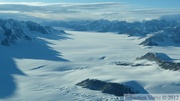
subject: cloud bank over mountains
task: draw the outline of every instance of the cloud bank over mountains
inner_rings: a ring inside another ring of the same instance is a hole
[[[125,3],[116,3],[112,2],[100,3],[52,3],[32,2],[21,2],[15,3],[9,2],[0,2],[0,18],[13,18],[23,20],[35,20],[40,21],[40,19],[53,20],[77,20],[81,19],[85,20],[90,19],[99,19],[118,20],[135,21],[148,20],[158,18],[164,15],[180,14],[180,10],[178,9],[173,9],[153,8],[140,6],[136,5],[132,5]]]

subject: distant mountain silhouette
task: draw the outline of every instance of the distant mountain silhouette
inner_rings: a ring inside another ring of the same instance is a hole
[[[107,32],[115,32],[121,34],[126,34],[130,36],[137,36],[146,39],[139,45],[152,46],[178,46],[179,48],[180,44],[180,23],[176,21],[169,21],[162,19],[157,19],[146,21],[138,22],[134,22],[118,21],[111,21],[102,19],[100,20],[96,20],[92,21],[88,20],[80,21],[65,21],[47,22],[43,22],[44,25],[48,25],[60,27],[63,27],[78,31],[88,31]]]

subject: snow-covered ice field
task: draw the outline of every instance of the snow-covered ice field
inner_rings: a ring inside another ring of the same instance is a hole
[[[113,33],[85,32],[71,31],[65,31],[71,35],[68,35],[69,39],[65,39],[61,40],[55,39],[40,38],[41,40],[30,43],[20,44],[15,45],[8,47],[0,46],[1,57],[0,64],[1,68],[0,71],[3,72],[0,76],[0,101],[87,101],[91,101],[111,99],[118,100],[116,96],[105,94],[98,91],[94,91],[76,86],[77,83],[88,78],[93,79],[97,79],[110,82],[114,82],[130,86],[138,90],[142,93],[147,94],[147,93],[154,94],[169,94],[180,93],[180,79],[179,72],[175,71],[164,70],[160,68],[155,62],[150,62],[146,60],[136,60],[136,58],[141,56],[148,52],[160,52],[165,53],[173,59],[179,62],[180,58],[179,47],[145,47],[138,44],[144,39],[139,39],[139,37],[129,37],[126,35],[121,35]],[[151,64],[146,66],[138,66],[134,67],[130,66],[118,66],[114,64],[119,61],[124,62],[129,62],[134,64],[138,63],[147,64]]]

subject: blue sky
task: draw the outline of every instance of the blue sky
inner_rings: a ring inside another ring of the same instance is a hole
[[[180,0],[27,0],[29,1],[21,0],[0,0],[0,2],[46,2],[51,3],[49,2],[53,3],[52,2],[54,3],[61,2],[78,3],[88,3],[103,2],[125,2],[131,4],[145,6],[151,7],[166,8],[178,8],[180,9],[179,3],[180,5]]]

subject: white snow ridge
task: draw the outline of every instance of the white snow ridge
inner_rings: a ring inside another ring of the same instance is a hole
[[[161,68],[157,61],[160,60],[151,61],[152,57],[147,57],[139,60],[138,58],[149,52],[154,53],[161,53],[156,55],[163,58],[163,62],[179,63],[180,58],[179,47],[175,45],[173,46],[146,46],[138,45],[145,39],[138,36],[130,36],[126,34],[117,34],[114,32],[100,32],[82,31],[56,30],[50,27],[45,27],[32,22],[25,22],[10,20],[2,20],[0,24],[0,39],[1,43],[0,48],[1,57],[0,62],[0,101],[120,101],[122,95],[126,93],[139,94],[180,94],[180,82],[179,69],[175,70]],[[28,42],[29,39],[33,41]],[[159,33],[163,35],[165,33]],[[26,41],[26,35],[28,37]],[[170,68],[172,67],[166,66]]]

